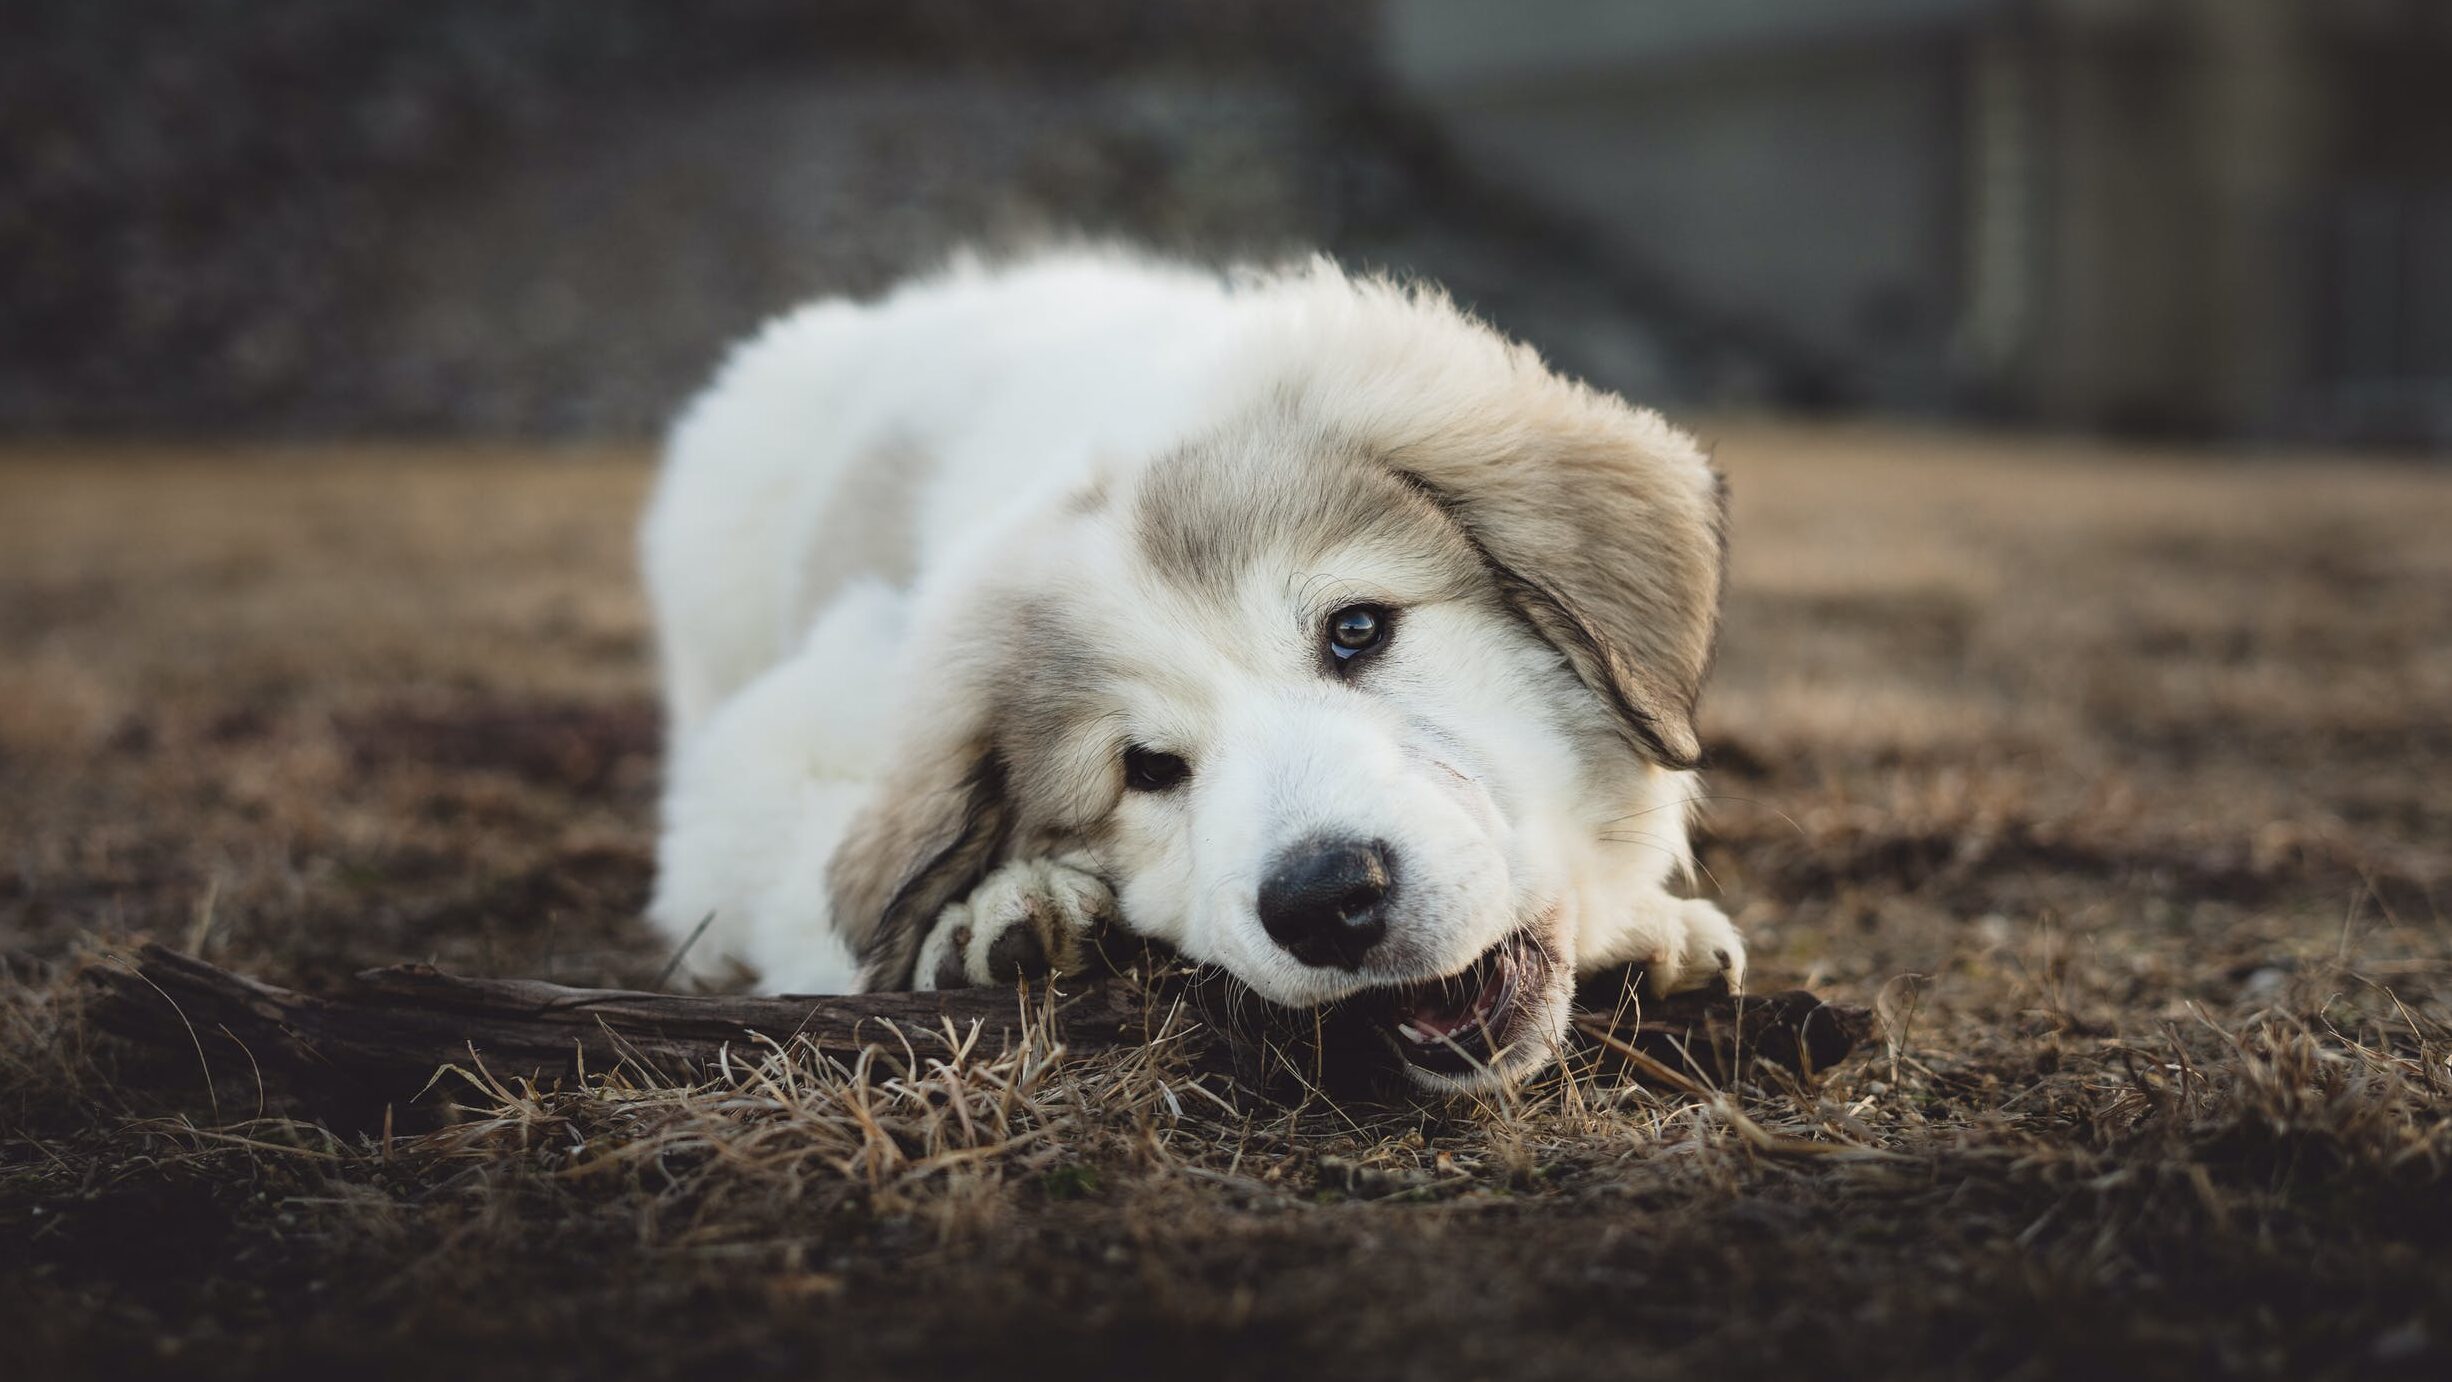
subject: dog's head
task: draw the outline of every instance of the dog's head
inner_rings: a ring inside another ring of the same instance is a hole
[[[1286,317],[1277,374],[1249,392],[1261,402],[1175,452],[1118,466],[1096,485],[1061,498],[922,592],[913,674],[927,683],[904,773],[849,835],[833,866],[835,905],[880,981],[906,981],[925,925],[999,857],[1060,847],[1088,849],[1115,888],[1128,927],[1226,971],[1274,1004],[1376,1008],[1386,1040],[1420,1084],[1466,1088],[1540,1067],[1563,1034],[1586,904],[1626,852],[1647,847],[1620,824],[1633,814],[1683,810],[1697,746],[1692,714],[1713,646],[1722,570],[1720,485],[1693,443],[1654,417],[1569,382],[1437,299],[1323,274],[1314,295]]]

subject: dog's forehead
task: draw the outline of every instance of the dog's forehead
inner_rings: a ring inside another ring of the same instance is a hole
[[[1160,456],[1142,474],[1124,513],[1135,555],[1153,577],[1178,591],[1201,596],[1231,597],[1254,575],[1315,571],[1336,554],[1371,553],[1389,561],[1421,566],[1450,579],[1471,573],[1479,564],[1459,527],[1426,495],[1361,443],[1283,421],[1230,428]]]

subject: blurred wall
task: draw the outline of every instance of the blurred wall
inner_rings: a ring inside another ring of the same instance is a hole
[[[1502,6],[1455,0],[1393,0],[1385,8],[1386,50],[1410,91],[1440,113],[1466,159],[1597,228],[1618,252],[1675,284],[1701,303],[1783,337],[1823,364],[1821,372],[1853,402],[1932,409],[1951,401],[1947,349],[1959,292],[1948,268],[1956,249],[1959,59],[1953,38],[1981,0],[1854,0],[1844,5],[1733,0],[1707,5],[1615,0],[1539,0]]]
[[[1730,312],[1794,343],[1810,375],[1845,402],[1921,411],[1969,411],[2082,427],[2248,436],[2452,442],[2452,68],[2452,6],[2433,0],[1721,0],[1529,0],[1503,7],[1458,0],[1387,0],[1385,45],[1409,92],[1437,110],[1470,161],[1526,194],[1583,220],[1706,312]]]
[[[638,432],[655,427],[734,335],[810,293],[870,290],[965,239],[1080,227],[1217,252],[1281,247],[1378,216],[1376,197],[1405,193],[1381,149],[1344,150],[1323,97],[1368,60],[1361,8],[1311,0],[1038,0],[1024,7],[983,0],[713,0],[682,6],[650,0],[118,0],[12,0],[0,22],[0,427],[41,430],[433,430]]]
[[[1311,249],[1434,278],[1572,371],[1653,402],[1852,406],[2185,434],[2439,442],[2452,437],[2452,9],[2440,0],[1411,0],[703,0],[425,0],[15,0],[0,31],[0,431],[650,433],[738,334],[814,293],[870,291],[960,245],[1087,232],[1218,259]]]
[[[712,0],[682,7],[655,0],[121,0],[16,0],[0,18],[0,274],[0,430],[55,431],[649,433],[757,321],[815,293],[868,293],[970,241],[1009,245],[1066,233],[1121,237],[1209,259],[1315,250],[1431,276],[1588,378],[1652,399],[1695,396],[1706,378],[1777,390],[1776,352],[1680,307],[1553,216],[1490,189],[1383,83],[1367,0],[834,0]]]

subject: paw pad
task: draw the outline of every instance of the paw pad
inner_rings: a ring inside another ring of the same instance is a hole
[[[1049,958],[1033,912],[1005,928],[987,947],[985,958],[988,975],[995,983],[1011,983],[1021,978],[1042,976],[1049,969]]]

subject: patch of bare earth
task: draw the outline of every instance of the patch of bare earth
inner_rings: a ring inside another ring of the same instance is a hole
[[[651,983],[665,957],[634,917],[648,882],[656,724],[628,540],[646,469],[639,454],[39,452],[0,459],[0,1019],[0,1322],[18,1375],[799,1376],[817,1372],[1483,1375],[2441,1376],[2452,1349],[2452,938],[2442,914],[2452,862],[2452,474],[2330,458],[2228,460],[1878,430],[1718,429],[1737,504],[1728,642],[1706,715],[1714,757],[1705,880],[1753,935],[1758,975],[1878,1007],[1887,1039],[1820,1085],[1695,1093],[1556,1082],[1473,1109],[1265,1108],[1197,1079],[1171,1044],[1093,1060],[943,1042],[850,1071],[787,1043],[689,1086],[634,1067],[557,1090],[505,1084],[472,1059],[392,1127],[316,1125],[236,1067],[110,1046],[81,1025],[69,973],[92,946],[144,933],[290,985],[403,959],[574,983]]]

